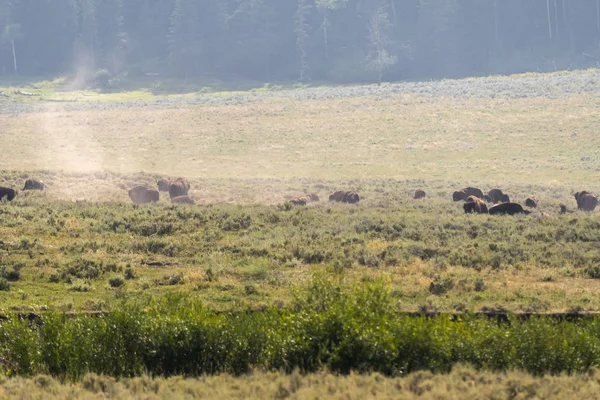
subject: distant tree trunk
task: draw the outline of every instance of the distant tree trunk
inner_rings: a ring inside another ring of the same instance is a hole
[[[559,28],[558,17],[557,3],[557,0],[554,0],[554,5],[555,23],[555,36],[558,41]]]
[[[309,32],[310,27],[307,21],[307,14],[310,6],[306,0],[298,0],[298,5],[295,17],[295,29],[297,46],[300,53],[300,67],[299,80],[303,82],[306,78],[306,73],[308,69],[308,64],[307,60],[308,56],[307,51]]]
[[[547,15],[549,34],[549,40],[552,41],[552,25],[551,21],[550,4],[550,0],[546,0],[547,4]]]
[[[11,40],[12,50],[13,57],[14,71],[16,74],[17,70],[17,60],[16,55],[15,44],[14,40]]]

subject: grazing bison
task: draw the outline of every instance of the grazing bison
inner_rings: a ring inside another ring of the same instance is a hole
[[[507,194],[503,194],[501,197],[500,202],[503,203],[510,203],[510,198]]]
[[[194,205],[195,203],[195,201],[186,195],[182,195],[184,196],[180,196],[172,198],[171,201],[174,204],[189,204]]]
[[[319,202],[320,199],[317,193],[310,193],[308,196],[311,202]]]
[[[329,196],[329,201],[335,201],[340,202],[346,192],[342,191],[337,191],[335,192]]]
[[[490,195],[487,195],[487,194],[483,196],[483,200],[488,203],[492,203],[492,199],[488,196]]]
[[[467,198],[469,196],[474,196],[480,199],[482,199],[484,196],[483,192],[480,189],[471,187],[461,189],[466,193]]]
[[[184,178],[179,178],[174,181],[172,181],[169,185],[168,191],[171,199],[182,196],[187,196],[190,188],[189,184]]]
[[[357,193],[353,192],[347,192],[345,196],[343,197],[342,202],[346,203],[355,204],[359,203],[360,199],[359,195]]]
[[[490,198],[490,202],[495,204],[496,203],[501,202],[502,196],[505,194],[499,189],[492,189],[488,192],[487,196]]]
[[[136,186],[130,190],[128,192],[130,198],[134,204],[146,204],[156,202],[159,200],[159,194],[158,190],[154,189],[150,189],[145,186],[138,185],[140,186]]]
[[[464,200],[468,197],[465,191],[463,190],[460,190],[453,192],[453,201],[459,201]]]
[[[596,197],[590,193],[586,191],[581,191],[583,192],[578,192],[574,195],[577,202],[578,209],[584,211],[590,212],[594,210],[598,203],[598,201]]]
[[[169,186],[171,182],[168,179],[162,178],[157,181],[157,186],[159,191],[166,192],[169,190]]]
[[[488,212],[487,206],[485,202],[479,198],[475,196],[469,196],[466,200],[463,206],[465,213],[473,213],[473,212],[477,213],[484,214]]]
[[[537,201],[533,198],[530,197],[526,199],[525,204],[528,207],[533,208],[537,208]]]
[[[426,197],[426,193],[425,191],[421,189],[417,189],[414,194],[413,198],[416,199],[422,199]]]
[[[329,201],[335,201],[339,202],[355,204],[359,202],[360,198],[358,194],[354,192],[350,191],[338,191],[333,194],[329,196]]]
[[[1,201],[4,197],[5,198],[9,201],[11,201],[15,198],[16,194],[15,190],[11,188],[1,187],[0,188],[0,199]]]
[[[27,179],[24,186],[23,190],[43,190],[45,189],[45,185],[41,182],[35,179]]]
[[[520,204],[516,203],[512,203],[508,202],[509,203],[503,203],[492,206],[489,210],[489,214],[494,215],[498,215],[507,214],[512,215],[521,213],[529,215],[530,211],[524,210]]]

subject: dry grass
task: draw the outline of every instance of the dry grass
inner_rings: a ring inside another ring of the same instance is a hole
[[[564,98],[488,99],[425,98],[408,95],[398,95],[387,99],[356,98],[322,101],[304,101],[285,99],[229,106],[169,109],[146,107],[98,108],[86,111],[64,111],[62,105],[47,105],[43,112],[0,115],[0,141],[12,151],[3,154],[0,168],[19,170],[144,172],[200,178],[280,178],[309,177],[315,179],[369,179],[378,178],[481,181],[493,185],[513,183],[554,184],[584,183],[593,179],[598,170],[596,149],[600,140],[593,128],[597,120],[598,98],[585,95]]]
[[[77,384],[62,384],[49,376],[4,379],[0,386],[0,397],[7,400],[14,399],[30,400],[37,399],[174,399],[324,399],[522,399],[529,398],[560,399],[575,398],[600,399],[600,376],[598,371],[572,376],[550,376],[541,378],[520,372],[497,373],[476,371],[470,368],[458,366],[449,374],[435,375],[429,372],[417,372],[402,378],[387,378],[377,374],[340,376],[324,373],[303,376],[297,373],[286,375],[275,373],[256,373],[240,377],[233,377],[226,375],[188,379],[177,377],[166,379],[154,379],[147,377],[121,380],[90,374]]]

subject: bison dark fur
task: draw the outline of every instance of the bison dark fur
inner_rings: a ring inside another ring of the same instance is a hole
[[[24,186],[23,190],[43,190],[45,189],[45,185],[41,182],[35,179],[27,179]]]
[[[426,197],[426,193],[425,191],[421,189],[417,189],[414,194],[413,198],[416,199],[422,199]]]
[[[15,198],[16,194],[15,190],[11,188],[1,187],[0,188],[0,199],[1,201],[4,197],[5,198],[9,201],[11,201]]]
[[[506,214],[513,215],[521,213],[524,214],[528,214],[531,212],[523,209],[520,204],[516,203],[512,203],[503,203],[492,206],[489,210],[489,214],[494,215],[499,215]]]
[[[182,196],[187,196],[190,188],[189,184],[186,180],[182,178],[178,178],[178,179],[170,183],[168,191],[171,199]]]

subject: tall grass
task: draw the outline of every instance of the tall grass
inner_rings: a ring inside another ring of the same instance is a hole
[[[523,321],[512,318],[509,324],[467,315],[457,319],[446,316],[432,317],[397,317],[387,287],[379,282],[359,284],[317,276],[309,287],[297,293],[294,307],[283,311],[268,309],[263,312],[216,313],[182,295],[165,296],[142,303],[125,299],[108,313],[98,316],[69,317],[56,313],[42,316],[40,321],[21,320],[15,315],[0,324],[0,355],[6,359],[10,373],[21,375],[49,374],[64,379],[79,379],[89,372],[116,377],[192,375],[225,373],[239,375],[254,369],[312,372],[326,370],[346,374],[352,371],[375,372],[395,376],[421,370],[448,373],[456,363],[467,363],[479,368],[494,370],[520,369],[536,374],[585,371],[600,364],[600,319],[570,322],[538,317]]]

